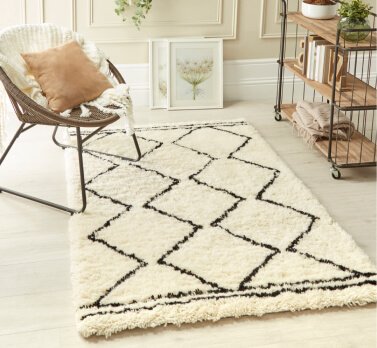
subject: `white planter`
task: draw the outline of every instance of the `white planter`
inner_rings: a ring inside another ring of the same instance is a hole
[[[309,18],[318,19],[330,19],[334,17],[335,17],[338,4],[328,5],[320,5],[308,4],[303,1],[302,4],[302,14],[307,17]]]

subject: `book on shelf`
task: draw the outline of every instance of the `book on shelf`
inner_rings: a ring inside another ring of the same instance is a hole
[[[328,75],[330,60],[330,55],[331,53],[330,48],[335,46],[329,42],[325,40],[321,37],[317,35],[309,35],[307,38],[307,53],[305,57],[306,62],[303,64],[306,66],[306,70],[304,74],[308,79],[314,80],[323,83],[327,83],[328,79]]]
[[[326,52],[326,48],[333,47],[335,47],[333,45],[328,42],[323,42],[318,44],[316,54],[316,71],[315,75],[314,80],[322,83],[327,82],[327,77],[325,80],[324,76],[327,76],[323,73],[328,70],[328,64],[330,64],[325,62],[330,60],[327,58],[331,55],[328,49]]]
[[[315,46],[315,42],[319,40],[323,40],[323,38],[317,35],[309,35],[308,38],[308,49],[307,62],[307,66],[306,77],[310,79],[313,79],[315,71],[315,55],[316,51]]]
[[[328,44],[330,44],[325,40],[317,40],[313,41],[313,52],[314,50],[313,57],[313,62],[312,66],[311,77],[309,77],[313,80],[318,81],[318,77],[320,69],[323,68],[323,62],[321,65],[321,46]]]
[[[324,45],[323,48],[324,52],[323,53],[324,58],[323,62],[322,77],[320,81],[319,82],[323,83],[327,83],[328,81],[328,77],[330,68],[331,60],[330,62],[331,53],[335,48],[335,46],[331,44],[329,45]]]
[[[323,57],[324,49],[324,45],[318,45],[316,49],[316,66],[315,77],[315,81],[320,82],[321,82],[321,69],[323,73],[323,67],[324,55]],[[322,70],[321,68],[322,66]]]

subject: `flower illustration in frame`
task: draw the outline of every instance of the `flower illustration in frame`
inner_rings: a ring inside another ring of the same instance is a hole
[[[177,61],[177,70],[181,78],[186,81],[191,85],[192,89],[192,99],[195,100],[203,91],[198,87],[211,76],[213,67],[213,58],[206,58],[201,60],[193,60]]]
[[[168,110],[181,109],[223,108],[223,50],[222,39],[202,39],[173,39],[169,41],[169,58],[168,99]]]

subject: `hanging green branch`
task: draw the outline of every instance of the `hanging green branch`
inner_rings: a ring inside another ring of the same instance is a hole
[[[129,8],[134,8],[134,12],[131,18],[139,31],[143,19],[145,19],[147,14],[152,6],[152,0],[115,0],[116,7],[115,12],[118,16],[122,16],[124,22],[127,18],[126,13]]]

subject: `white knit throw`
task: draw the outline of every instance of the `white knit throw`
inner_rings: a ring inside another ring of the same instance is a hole
[[[43,24],[39,25],[30,25],[14,26],[0,31],[0,65],[15,85],[22,91],[36,102],[45,108],[49,108],[47,99],[43,94],[42,89],[33,76],[29,74],[26,64],[20,53],[29,52],[37,52],[58,46],[73,40],[77,41],[87,56],[109,80],[113,87],[107,90],[98,98],[80,105],[82,112],[80,117],[86,117],[90,116],[90,111],[86,106],[93,106],[105,113],[117,114],[125,120],[125,127],[128,135],[134,133],[133,125],[132,102],[129,92],[129,87],[125,84],[117,84],[116,80],[111,76],[106,56],[93,43],[86,40],[79,34],[52,24]],[[69,117],[71,110],[67,110],[60,114],[63,116]]]
[[[297,102],[296,108],[296,112],[293,113],[293,126],[297,131],[309,144],[313,145],[319,139],[330,139],[331,119],[330,121],[331,113],[331,105],[326,103],[316,102],[310,102],[302,100]],[[355,130],[355,127],[352,121],[342,112],[339,111],[334,114],[332,129],[332,136],[334,139],[347,141],[351,138]]]

